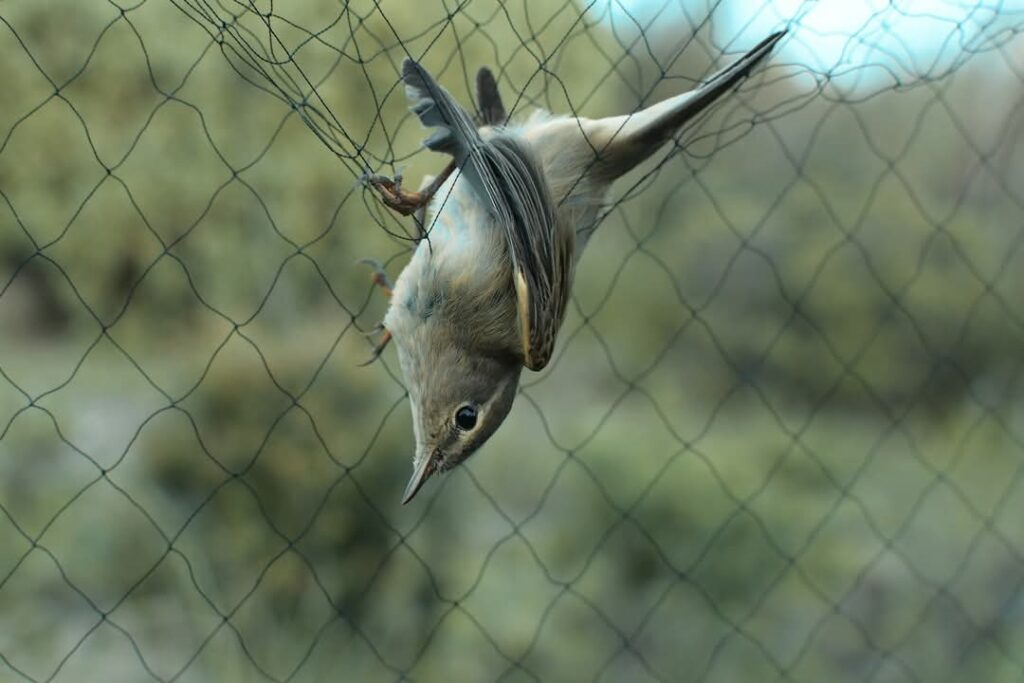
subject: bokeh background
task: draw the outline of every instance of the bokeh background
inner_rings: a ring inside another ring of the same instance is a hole
[[[708,2],[704,0],[271,2],[3,0],[0,16],[0,681],[548,680],[567,681],[1020,681],[1024,676],[1024,5],[1012,2]],[[584,255],[555,360],[541,374],[528,373],[509,421],[477,456],[400,506],[414,444],[407,400],[392,349],[368,368],[372,329],[387,306],[358,259],[377,257],[395,277],[410,254],[413,223],[388,214],[357,180],[363,171],[403,172],[411,185],[446,161],[418,148],[424,132],[407,111],[397,69],[412,54],[469,105],[476,68],[491,65],[514,118],[538,108],[594,116],[626,112],[688,88],[774,29],[791,31],[763,69],[664,152],[617,184],[606,215]]]

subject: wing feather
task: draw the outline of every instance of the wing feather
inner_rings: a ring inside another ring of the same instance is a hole
[[[552,356],[556,335],[564,316],[572,279],[574,236],[571,229],[560,229],[554,204],[540,164],[526,144],[513,136],[501,134],[484,141],[473,125],[471,117],[446,90],[441,87],[423,67],[408,58],[403,64],[403,76],[413,111],[425,126],[438,129],[423,143],[429,148],[455,157],[464,177],[478,194],[505,235],[513,276],[512,286],[516,292],[520,333],[525,366],[535,371],[544,368]]]

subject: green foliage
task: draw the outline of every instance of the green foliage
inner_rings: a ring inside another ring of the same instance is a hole
[[[470,464],[443,477],[406,509],[397,504],[411,463],[412,428],[393,353],[364,369],[372,344],[363,337],[385,310],[358,258],[375,256],[396,276],[410,250],[410,224],[385,215],[356,181],[365,163],[388,172],[403,166],[409,184],[438,169],[441,158],[417,151],[422,136],[395,82],[405,52],[419,56],[465,102],[477,66],[495,66],[507,105],[521,116],[538,106],[593,116],[629,110],[685,87],[718,57],[704,30],[674,63],[675,34],[652,31],[648,43],[616,35],[572,4],[474,2],[458,13],[437,2],[406,13],[370,1],[274,7],[279,34],[346,134],[324,142],[251,70],[172,4],[148,0],[124,13],[111,3],[0,3],[0,83],[0,641],[0,678],[99,680],[333,680],[541,678],[547,680],[763,680],[784,674],[796,680],[1014,680],[1021,674],[1024,487],[1020,485],[1024,404],[1019,377],[1024,355],[1020,111],[992,80],[1019,87],[1018,77],[998,53],[982,53],[950,76],[858,102],[809,94],[795,67],[776,64],[684,139],[693,143],[624,179],[580,269],[554,364],[529,378],[506,425]],[[254,42],[266,36],[251,13],[239,21]]]

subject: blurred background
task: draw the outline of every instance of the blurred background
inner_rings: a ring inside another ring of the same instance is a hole
[[[0,2],[0,681],[544,680],[575,681],[1018,681],[1024,678],[1024,2],[984,0],[895,2],[684,0],[453,0],[253,1],[139,0],[132,2]],[[371,330],[388,305],[357,260],[374,256],[396,277],[412,251],[413,222],[390,215],[357,180],[365,170],[405,174],[409,186],[447,161],[419,148],[424,132],[408,111],[397,73],[403,56],[416,56],[468,106],[476,68],[490,65],[514,119],[539,108],[594,117],[627,112],[686,89],[780,27],[791,32],[759,72],[653,160],[616,184],[606,215],[583,257],[555,359],[542,373],[527,373],[510,419],[478,455],[400,506],[414,447],[409,408],[393,348],[367,368]]]

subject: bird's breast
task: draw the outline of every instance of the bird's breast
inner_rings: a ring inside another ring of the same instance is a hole
[[[425,236],[419,243],[410,261],[396,281],[391,306],[385,321],[387,329],[403,328],[439,313],[441,308],[451,310],[452,306],[446,304],[491,297],[494,292],[511,288],[511,270],[507,254],[506,239],[500,228],[468,190],[457,185],[450,193],[446,184],[435,196],[433,215],[428,216]]]
[[[427,237],[420,246],[420,251],[425,247],[428,256],[437,270],[448,277],[474,284],[491,279],[500,274],[507,259],[505,237],[500,228],[480,203],[461,195],[450,197],[446,203],[440,207],[427,226]]]

